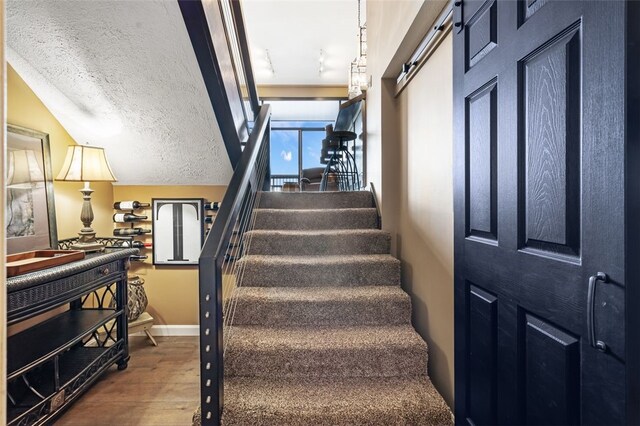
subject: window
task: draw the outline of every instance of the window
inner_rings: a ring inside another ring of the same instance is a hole
[[[271,137],[271,145],[270,160],[271,174],[280,175],[289,175],[298,176],[299,138],[298,130],[295,129],[291,130],[277,129],[272,126]]]
[[[272,190],[280,190],[286,182],[298,183],[303,169],[318,167],[324,167],[320,160],[322,141],[325,136],[325,126],[333,123],[338,114],[341,100],[266,100],[272,107],[270,164],[272,181],[271,180]]]
[[[306,169],[320,167],[325,167],[321,162],[322,141],[325,137],[325,131],[324,128],[321,130],[302,130],[302,169]]]

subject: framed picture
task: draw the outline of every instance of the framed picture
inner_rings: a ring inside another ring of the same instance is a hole
[[[200,198],[164,198],[160,199],[152,198],[153,261],[154,265],[197,265],[202,247],[204,234],[204,200]]]
[[[9,254],[40,249],[57,248],[57,235],[56,220],[50,150],[48,134],[17,126],[7,124],[6,203],[5,222],[6,230],[7,252]]]

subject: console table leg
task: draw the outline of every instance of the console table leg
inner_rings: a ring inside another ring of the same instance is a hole
[[[128,366],[128,362],[130,358],[130,357],[127,353],[126,357],[124,354],[123,357],[119,360],[117,362],[117,367],[119,371],[125,370]]]
[[[125,274],[117,283],[117,290],[116,301],[117,309],[123,313],[117,317],[117,340],[123,339],[124,343],[124,351],[120,360],[117,362],[118,370],[123,370],[127,368],[129,359],[130,359],[128,345],[128,315],[127,311],[128,285],[126,271],[128,265],[126,265]]]

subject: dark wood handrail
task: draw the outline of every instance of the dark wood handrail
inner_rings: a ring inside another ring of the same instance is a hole
[[[229,245],[239,219],[252,209],[256,194],[261,189],[268,190],[269,179],[261,180],[270,174],[268,157],[270,133],[270,105],[260,105],[252,69],[242,9],[239,0],[229,0],[232,22],[225,22],[221,0],[206,2],[199,0],[178,0],[179,5],[223,139],[234,172],[213,225],[205,240],[199,260],[200,377],[200,386],[202,425],[220,425],[224,398],[224,335],[222,272]],[[249,134],[247,113],[239,81],[243,80],[238,73],[243,73],[255,125]],[[234,62],[233,52],[236,47],[240,53],[240,64]],[[233,28],[235,38],[228,34],[226,28]],[[257,161],[260,157],[261,165],[258,177]],[[236,46],[228,44],[235,42]]]
[[[246,196],[262,189],[256,185],[260,177],[256,175],[256,164],[260,153],[266,154],[269,148],[269,138],[271,107],[267,104],[260,107],[257,119],[244,151],[230,181],[210,232],[207,236],[199,260],[200,322],[200,349],[201,363],[200,368],[202,425],[220,425],[224,398],[224,389],[223,284],[222,270],[227,249]]]
[[[229,237],[232,231],[226,228],[231,225],[231,220],[235,209],[239,209],[251,177],[252,167],[255,163],[259,152],[268,130],[271,111],[271,107],[268,103],[260,107],[259,113],[254,127],[246,147],[229,183],[215,220],[213,225],[205,241],[201,254],[201,258],[204,257],[216,258],[225,253],[226,247],[222,238],[228,233]]]

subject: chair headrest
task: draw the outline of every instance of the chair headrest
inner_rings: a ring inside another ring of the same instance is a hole
[[[302,174],[303,178],[311,179],[315,179],[322,178],[323,173],[325,168],[321,167],[317,167],[313,168],[303,169]]]

